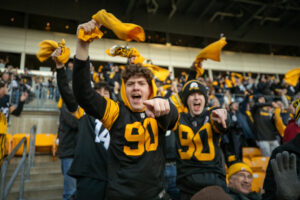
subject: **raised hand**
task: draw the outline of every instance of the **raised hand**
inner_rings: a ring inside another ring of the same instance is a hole
[[[298,175],[297,177],[296,157],[294,153],[290,154],[286,151],[282,152],[284,153],[280,153],[276,154],[276,159],[272,159],[270,163],[273,171],[277,187],[276,196],[278,200],[297,200],[300,196],[300,181]]]
[[[62,50],[61,47],[58,47],[52,54],[52,58],[56,64],[56,68],[59,69],[63,68],[64,66],[64,64],[59,62],[57,58],[58,57],[62,54]]]
[[[144,101],[144,105],[146,106],[146,114],[149,118],[150,117],[154,118],[169,114],[170,109],[170,105],[168,100],[166,99],[159,98],[155,98],[153,99]]]
[[[23,102],[27,99],[28,95],[28,93],[27,92],[23,92],[20,98],[20,101]]]
[[[226,123],[227,116],[227,112],[226,109],[215,109],[217,110],[213,110],[212,113],[212,120],[220,124],[222,124],[223,129],[224,128],[227,128]]]

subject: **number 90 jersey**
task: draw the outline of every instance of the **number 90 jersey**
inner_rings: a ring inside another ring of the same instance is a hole
[[[225,179],[225,172],[222,160],[222,153],[220,147],[219,148],[221,128],[212,121],[210,115],[212,111],[204,110],[201,115],[193,117],[188,113],[181,113],[179,121],[175,133],[176,133],[177,155],[177,185],[181,190],[185,190],[186,186],[190,184],[191,188],[194,183],[190,183],[186,177],[191,176],[196,174],[209,173],[214,173],[218,174]],[[197,180],[200,182],[206,182],[208,181],[202,180]]]
[[[168,126],[163,119],[156,119],[147,117],[145,112],[133,112],[121,102],[117,104],[109,100],[106,107],[110,109],[109,115],[112,116],[114,112],[118,114],[111,120],[105,117],[101,120],[109,131],[111,136],[110,145],[108,151],[108,173],[109,179],[107,193],[107,199],[141,200],[139,199],[149,200],[154,199],[163,189],[163,175],[165,164],[164,144],[165,142],[165,132]],[[164,117],[168,121],[174,117],[175,122],[169,122],[174,126],[177,119],[177,112],[174,106],[170,109],[176,112],[176,113],[172,113],[172,117]],[[113,107],[117,107],[119,111],[114,111]]]

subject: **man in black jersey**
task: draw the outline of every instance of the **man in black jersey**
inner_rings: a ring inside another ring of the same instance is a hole
[[[111,139],[108,151],[108,164],[107,168],[108,176],[108,183],[106,195],[108,200],[148,200],[165,199],[163,183],[163,172],[165,164],[165,156],[163,151],[164,137],[165,131],[174,127],[178,118],[178,114],[175,106],[166,99],[160,98],[153,98],[156,94],[156,88],[153,76],[150,70],[144,67],[136,65],[128,65],[122,74],[121,97],[123,101],[117,103],[100,95],[93,90],[90,85],[89,66],[89,59],[88,55],[89,43],[78,40],[75,58],[74,60],[73,87],[74,94],[80,106],[84,109],[86,113],[100,120],[109,131]],[[78,30],[82,28],[86,34],[90,33],[97,26],[101,26],[92,20],[87,23],[78,26]]]
[[[101,200],[105,198],[105,190],[107,182],[106,166],[107,164],[107,150],[109,146],[110,138],[108,130],[104,128],[103,124],[98,120],[90,116],[84,114],[83,108],[79,108],[72,91],[68,84],[68,74],[65,69],[63,64],[58,62],[56,58],[61,54],[61,48],[59,47],[55,52],[53,57],[56,64],[57,72],[57,83],[63,100],[69,109],[79,120],[78,130],[74,155],[74,159],[70,168],[67,174],[77,179],[76,180],[76,200],[83,200],[87,199],[92,200]],[[109,86],[105,83],[98,83],[94,85],[94,90],[105,98],[110,98],[110,93]]]
[[[179,122],[176,127],[176,134],[178,154],[177,159],[177,185],[180,190],[180,198],[178,199],[185,200],[189,199],[198,191],[207,186],[216,185],[226,188],[225,173],[221,150],[219,146],[220,139],[220,135],[224,133],[229,124],[229,118],[225,109],[212,108],[210,109],[206,108],[208,98],[206,89],[198,80],[191,80],[184,85],[182,93],[182,99],[183,103],[188,109],[188,113],[181,113]]]

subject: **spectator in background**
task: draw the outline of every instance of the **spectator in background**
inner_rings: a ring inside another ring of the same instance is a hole
[[[165,135],[166,136],[165,143],[166,141],[165,149],[166,159],[166,163],[164,175],[164,183],[166,192],[169,194],[172,200],[178,200],[179,198],[179,189],[177,188],[176,181],[177,174],[176,167],[176,157],[177,153],[176,148],[176,136],[174,132],[168,131],[167,131]]]
[[[251,111],[254,121],[254,125],[257,142],[257,144],[259,147],[261,151],[263,156],[271,157],[271,152],[280,145],[276,138],[279,134],[275,126],[272,113],[271,110],[271,103],[266,103],[265,97],[263,96],[258,96],[257,98],[257,102],[253,107]]]
[[[54,95],[54,89],[55,87],[53,83],[53,78],[51,75],[48,80],[48,86],[49,94],[48,99],[53,99]]]
[[[72,77],[73,65],[73,61],[69,61],[66,66],[68,66],[66,68],[66,72],[67,80],[68,82],[72,81]]]
[[[240,162],[236,162],[229,167],[228,172],[228,193],[232,198],[234,200],[258,200],[262,199],[261,195],[256,192],[251,192],[252,182],[253,181],[252,176],[253,173],[250,167],[244,163]]]

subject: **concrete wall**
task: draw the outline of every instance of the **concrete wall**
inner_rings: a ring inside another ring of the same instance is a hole
[[[28,111],[24,110],[20,116],[16,117],[11,115],[10,117],[10,121],[7,132],[12,134],[17,133],[29,133],[32,126],[35,125],[37,126],[37,133],[57,133],[58,127],[59,112],[57,111]]]
[[[131,42],[128,43],[124,41],[118,40],[105,39],[105,34],[102,39],[94,41],[90,46],[90,56],[91,60],[95,60],[111,62],[120,62],[125,63],[127,59],[119,57],[111,57],[105,54],[105,50],[115,45],[119,44],[124,45],[128,44],[132,47],[136,47],[145,58],[152,59],[153,63],[157,65],[166,66],[171,70],[175,67],[186,68],[190,67],[191,64],[201,49],[197,48],[170,46],[158,44],[141,43]],[[208,60],[203,63],[203,68],[210,70],[227,70],[245,72],[258,72],[279,74],[283,74],[292,69],[300,66],[300,57],[276,56],[269,55],[251,54],[223,51],[221,57],[221,62],[216,62]],[[25,54],[36,54],[39,49],[38,44],[43,40],[47,39],[59,41],[63,38],[66,40],[66,44],[71,50],[71,56],[74,57],[76,42],[76,34],[68,34],[24,29],[7,27],[0,26],[0,51],[8,52],[21,53],[21,60],[20,67],[23,68],[25,61]]]

